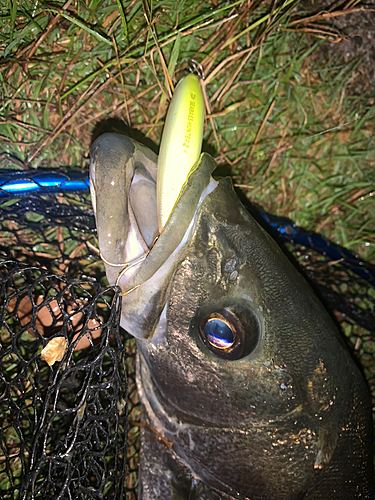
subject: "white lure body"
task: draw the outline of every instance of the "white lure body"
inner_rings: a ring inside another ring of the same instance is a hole
[[[204,100],[199,78],[193,74],[189,74],[179,82],[176,88],[169,107],[162,136],[158,160],[157,185],[157,207],[159,231],[162,231],[173,209],[192,168],[199,158],[201,152],[204,120]]]

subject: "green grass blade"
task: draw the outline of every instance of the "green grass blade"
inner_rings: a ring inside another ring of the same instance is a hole
[[[44,10],[58,14],[59,14],[63,17],[69,21],[95,37],[102,42],[106,43],[107,44],[112,47],[113,47],[113,43],[105,37],[98,32],[92,29],[83,22],[80,20],[69,15],[62,11],[60,11],[50,8]]]

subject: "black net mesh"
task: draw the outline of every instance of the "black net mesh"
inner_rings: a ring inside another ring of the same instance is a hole
[[[100,498],[103,493],[120,493],[124,487],[122,480],[126,462],[127,383],[124,364],[125,352],[117,327],[119,310],[117,294],[88,282],[75,280],[53,274],[40,268],[20,265],[8,260],[1,265],[1,280],[3,304],[2,324],[1,381],[2,438],[1,479],[2,498]],[[84,336],[90,346],[87,350],[74,350]],[[99,328],[103,333],[95,343]],[[47,345],[53,351],[48,355]]]
[[[135,342],[119,327],[120,299],[118,290],[108,286],[97,250],[95,223],[88,195],[39,193],[16,198],[2,198],[0,205],[1,310],[0,399],[1,408],[0,497],[6,499],[46,498],[51,499],[136,499],[139,440],[137,422],[139,418],[139,405],[135,388]],[[363,369],[374,396],[375,392],[374,343],[375,319],[375,289],[370,280],[363,279],[338,261],[333,262],[325,255],[295,243],[291,237],[287,246],[337,319]]]
[[[89,196],[69,194],[43,194],[2,200],[0,221],[1,227],[0,249],[1,309],[0,399],[1,409],[0,498],[8,499],[28,498],[71,499],[136,498],[137,462],[139,448],[138,429],[127,422],[138,420],[138,402],[135,387],[135,343],[119,326],[120,304],[118,290],[108,286],[103,266],[96,251],[95,224]],[[52,346],[52,358],[44,349],[47,345]]]

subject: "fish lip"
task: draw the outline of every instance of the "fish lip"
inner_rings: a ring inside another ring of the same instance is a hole
[[[182,213],[183,224],[180,224],[180,216],[184,209],[184,205],[189,204],[190,197],[184,200],[184,204],[177,204],[160,236],[134,274],[124,283],[120,283],[123,296],[123,312],[120,325],[136,338],[152,340],[158,332],[158,326],[162,312],[167,302],[170,282],[177,266],[185,258],[191,237],[194,232],[200,214],[201,206],[204,200],[218,185],[217,181],[213,180],[209,174],[206,179],[206,186],[202,189],[196,189],[195,195],[196,201],[190,208],[190,212]]]
[[[147,250],[147,243],[133,237],[133,242],[139,247],[132,250],[129,256],[129,237],[137,233],[137,227],[129,226],[131,216],[134,220],[134,215],[129,207],[130,197],[130,188],[134,176],[140,168],[146,173],[151,185],[156,179],[156,166],[157,158],[155,154],[146,147],[127,137],[119,134],[107,133],[97,138],[91,149],[90,176],[90,190],[96,222],[100,251],[106,266],[107,277],[110,284],[114,285],[120,269],[128,260],[132,260]]]
[[[147,281],[182,242],[191,223],[196,218],[196,214],[202,201],[202,193],[212,181],[211,173],[217,167],[214,161],[208,154],[202,154],[185,183],[178,199],[162,232],[156,240],[147,241],[140,225],[140,218],[147,219],[134,194],[135,177],[149,178],[150,183],[148,194],[153,194],[155,198],[155,206],[149,208],[154,219],[153,234],[158,234],[156,192],[156,182],[157,156],[144,146],[125,136],[108,133],[99,137],[91,147],[90,186],[94,212],[97,224],[100,250],[110,276],[108,281],[112,284],[118,284],[122,288],[125,281],[131,281],[127,290],[140,285],[142,280]],[[122,280],[118,281],[119,268],[128,267],[142,257],[146,257],[134,274],[140,274],[140,280],[128,280],[129,273],[125,273]],[[130,250],[136,241],[139,247]],[[150,269],[146,273],[143,269]]]
[[[90,171],[93,204],[98,230],[99,246],[104,262],[109,283],[121,288],[122,306],[121,326],[136,338],[152,338],[160,315],[165,305],[169,283],[175,268],[184,257],[187,244],[195,226],[202,201],[218,184],[210,177],[217,164],[208,154],[202,154],[193,171],[189,176],[174,208],[161,234],[154,244],[150,247],[139,226],[137,215],[143,216],[141,206],[132,205],[132,188],[136,171],[142,177],[142,169],[153,173],[149,191],[155,193],[155,206],[152,210],[157,230],[156,185],[156,171],[157,157],[148,148],[126,137],[116,134],[104,134],[93,144]]]

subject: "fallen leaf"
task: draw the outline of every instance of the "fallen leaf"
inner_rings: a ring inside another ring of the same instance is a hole
[[[57,361],[61,361],[63,357],[67,347],[67,343],[64,337],[53,337],[49,342],[44,348],[41,352],[42,359],[46,361],[49,366],[51,366]]]

